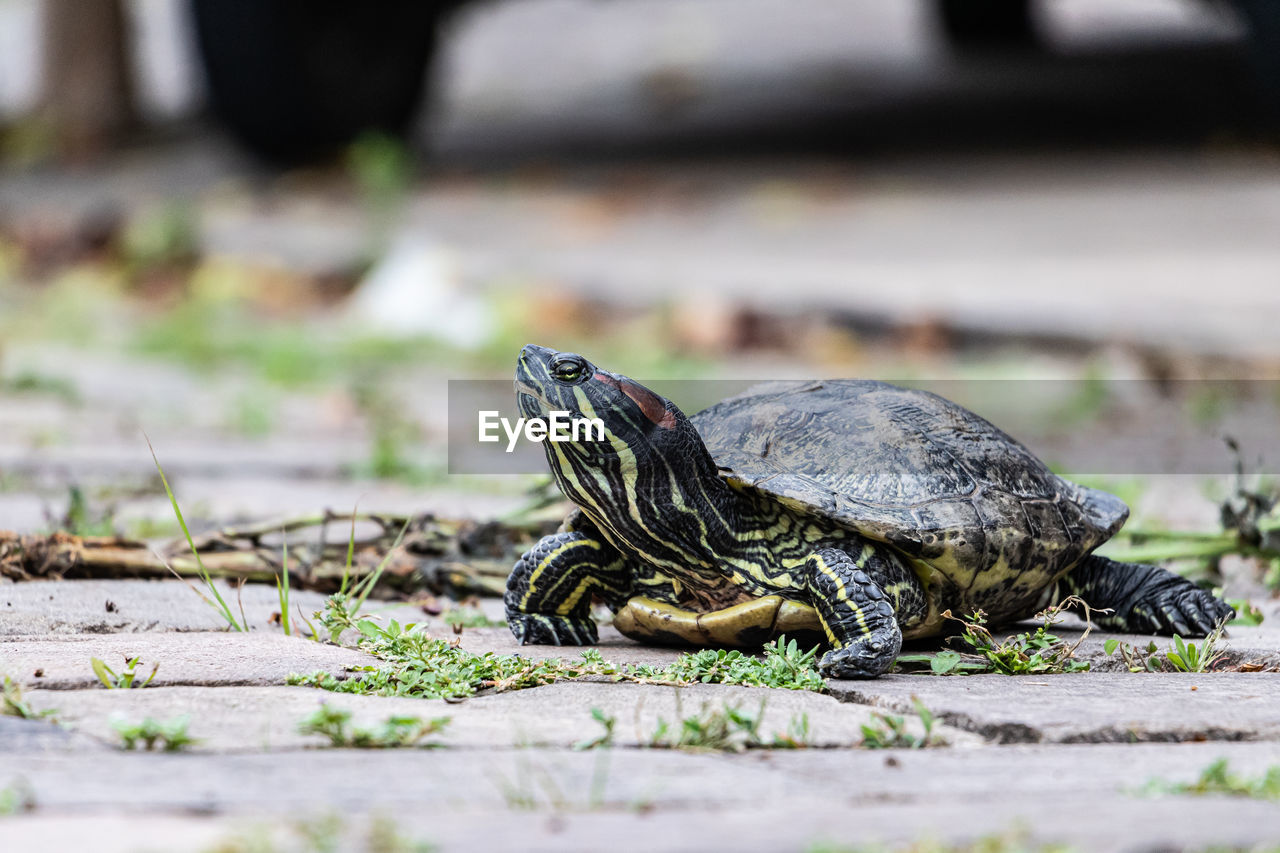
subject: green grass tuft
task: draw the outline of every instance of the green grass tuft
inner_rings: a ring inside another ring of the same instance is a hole
[[[1196,781],[1189,783],[1175,783],[1154,779],[1147,785],[1147,793],[1158,794],[1162,793],[1192,795],[1224,795],[1264,800],[1280,800],[1280,765],[1272,765],[1261,776],[1247,777],[1230,772],[1228,758],[1219,758],[1205,768]]]
[[[372,729],[349,726],[352,712],[324,705],[319,709],[300,723],[299,730],[302,734],[317,734],[328,738],[331,746],[367,749],[382,748],[399,748],[416,746],[424,739],[443,730],[450,721],[450,717],[439,717],[424,721],[419,717],[391,716],[378,728]]]
[[[900,748],[916,749],[928,747],[936,743],[933,737],[933,730],[936,719],[934,714],[917,698],[913,696],[912,701],[923,727],[923,734],[918,736],[908,731],[906,719],[902,716],[873,713],[872,723],[862,725],[861,729],[863,737],[860,746],[870,749]]]
[[[52,710],[35,711],[24,698],[23,691],[20,684],[6,675],[3,679],[2,688],[0,688],[0,715],[17,717],[25,719],[40,719],[51,718],[56,712]]]
[[[800,649],[796,641],[780,637],[764,646],[762,659],[736,650],[710,649],[687,653],[665,668],[642,666],[635,669],[636,676],[660,681],[737,684],[738,685],[824,692],[827,687],[817,668],[817,647],[806,651]]]
[[[790,749],[807,747],[809,743],[809,723],[807,715],[802,714],[792,719],[786,733],[778,733],[768,740],[759,732],[766,701],[762,700],[757,711],[752,713],[726,702],[717,710],[704,703],[699,713],[683,717],[675,726],[660,718],[648,744],[652,748],[665,748],[692,751],[742,752],[751,749]]]
[[[119,673],[115,672],[103,661],[96,657],[91,657],[91,664],[93,671],[103,685],[108,689],[120,689],[143,688],[148,686],[156,676],[160,663],[154,664],[149,675],[144,679],[140,680],[140,676],[136,671],[140,661],[138,656],[130,658],[126,657],[124,665]]]
[[[1016,634],[998,642],[987,627],[985,614],[980,609],[965,619],[952,616],[950,610],[943,613],[944,617],[960,623],[963,629],[959,639],[969,647],[965,654],[951,649],[933,653],[914,653],[899,656],[895,664],[900,670],[920,672],[925,665],[936,675],[983,673],[995,673],[1007,675],[1039,675],[1086,671],[1091,667],[1089,662],[1075,658],[1075,652],[1088,634],[1088,629],[1072,644],[1047,630],[1056,623],[1064,610],[1074,604],[1084,604],[1073,596],[1037,614],[1042,623],[1035,631]]]
[[[183,715],[164,722],[157,721],[149,717],[136,723],[119,720],[112,721],[113,727],[121,739],[123,750],[135,750],[140,744],[146,751],[152,751],[158,747],[167,752],[181,751],[198,742],[188,734],[189,716]]]
[[[233,630],[244,632],[248,630],[248,626],[237,620],[230,608],[219,592],[202,560],[178,503],[148,436],[143,434],[176,518],[195,560],[202,581],[214,597],[216,604],[211,603]]]

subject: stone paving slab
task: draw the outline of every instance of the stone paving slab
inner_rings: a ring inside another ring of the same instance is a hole
[[[1214,759],[1229,758],[1233,772],[1256,775],[1280,761],[1280,744],[1264,743],[1017,745],[981,749],[877,750],[756,750],[737,755],[644,749],[578,751],[540,748],[401,750],[311,749],[274,753],[180,754],[110,751],[94,756],[90,762],[66,753],[5,755],[0,788],[17,776],[28,780],[41,806],[57,810],[119,807],[192,811],[295,811],[341,802],[353,810],[463,809],[539,805],[580,812],[595,802],[607,807],[699,808],[743,806],[822,799],[863,806],[878,802],[985,801],[1000,797],[1045,799],[1072,794],[1125,794],[1143,788],[1152,778],[1192,782]],[[609,764],[606,781],[592,780],[602,760]]]
[[[13,716],[0,716],[0,752],[7,754],[37,752],[79,752],[101,750],[107,748],[100,741],[88,735],[77,732],[43,719],[29,719]]]
[[[91,687],[100,683],[91,668],[91,658],[97,656],[115,670],[127,657],[138,656],[142,659],[136,671],[149,673],[153,663],[161,664],[152,686],[193,685],[283,685],[289,673],[323,671],[341,675],[350,667],[376,664],[378,660],[360,651],[272,633],[211,632],[207,633],[158,633],[9,637],[0,642],[0,669],[26,687],[62,690]]]
[[[54,710],[61,725],[116,744],[112,720],[170,719],[182,715],[190,716],[189,733],[200,741],[197,749],[226,752],[327,746],[325,738],[297,733],[298,724],[323,704],[352,711],[354,726],[373,727],[394,715],[451,718],[448,728],[430,742],[456,747],[572,746],[604,731],[589,715],[593,707],[616,719],[614,744],[633,748],[649,743],[661,718],[678,729],[679,720],[707,709],[717,710],[729,705],[760,716],[759,732],[765,738],[788,733],[790,724],[802,715],[807,717],[813,747],[851,747],[861,740],[861,725],[872,721],[872,709],[811,692],[713,685],[668,688],[622,683],[576,682],[477,697],[461,702],[339,694],[302,687],[150,687],[143,690],[28,691],[25,698],[37,710]],[[934,735],[948,743],[971,746],[982,743],[977,735],[937,725]],[[908,730],[918,735],[923,731],[917,716],[907,714]]]
[[[16,849],[93,850],[99,853],[137,853],[141,851],[298,850],[301,836],[295,825],[315,825],[340,814],[343,828],[332,836],[346,852],[386,850],[369,843],[370,827],[376,820],[393,828],[398,837],[442,851],[507,850],[596,853],[607,846],[610,851],[701,853],[714,850],[771,851],[858,850],[859,846],[929,839],[960,843],[994,835],[1020,839],[1027,845],[1068,843],[1078,853],[1133,853],[1248,849],[1274,842],[1274,806],[1264,803],[1226,800],[1190,807],[1182,798],[1132,803],[1125,799],[1069,797],[1056,799],[1050,808],[1020,801],[1008,809],[981,808],[980,804],[883,804],[873,808],[820,803],[672,812],[609,810],[581,813],[549,811],[463,810],[421,815],[419,810],[370,816],[339,808],[292,816],[148,816],[143,839],[136,815],[25,815],[5,819],[5,837]]]
[[[0,585],[0,636],[51,634],[96,634],[159,631],[217,631],[226,627],[226,621],[187,584],[178,580],[120,580],[35,581]],[[272,584],[245,584],[239,591],[233,583],[217,582],[219,589],[239,620],[241,604],[251,630],[276,630],[269,621],[280,609],[277,591]],[[322,607],[327,597],[317,592],[294,590],[289,598],[295,618],[298,608],[309,618],[312,612]],[[203,594],[209,595],[200,583],[194,584]]]
[[[21,756],[4,764],[0,787],[20,778],[37,805],[35,816],[5,820],[5,841],[35,838],[38,829],[71,816],[79,825],[144,814],[162,828],[176,815],[225,815],[243,826],[258,822],[279,826],[325,812],[358,818],[372,813],[392,816],[406,833],[451,849],[500,849],[633,850],[803,850],[819,839],[847,843],[932,837],[962,839],[1027,825],[1038,838],[1075,841],[1080,850],[1196,849],[1211,842],[1245,844],[1280,840],[1280,803],[1229,798],[1147,797],[1138,792],[1150,779],[1191,780],[1215,758],[1227,757],[1237,772],[1256,774],[1280,760],[1280,746],[1269,744],[1014,746],[973,751],[940,749],[919,751],[811,750],[723,755],[623,749],[582,753],[559,750],[409,750],[374,752],[315,750],[269,755],[155,755],[115,752],[95,758],[91,775],[81,758],[61,755]],[[181,833],[150,849],[195,849],[209,837],[193,831],[191,839]]]
[[[149,631],[217,631],[225,624],[217,612],[202,601],[187,584],[177,580],[118,580],[39,581],[0,585],[0,637],[16,635],[126,633]],[[1218,646],[1232,662],[1255,662],[1280,668],[1280,629],[1269,622],[1259,626],[1233,626]],[[464,628],[460,635],[463,647],[478,653],[518,654],[536,660],[577,657],[580,647],[520,646],[506,627]],[[612,663],[662,666],[676,659],[684,650],[641,645],[606,625],[601,627],[599,648]],[[1121,660],[1105,654],[1104,643],[1110,637],[1143,649],[1153,639],[1162,650],[1172,646],[1172,638],[1110,633],[1093,630],[1080,646],[1078,657],[1092,662],[1094,670],[1122,669]],[[268,584],[247,584],[238,592],[237,617],[242,603],[251,629],[258,631],[278,630],[269,620],[279,609],[276,589]],[[439,635],[454,636],[450,626],[413,604],[370,601],[365,609],[382,619],[421,623]],[[300,610],[309,617],[324,606],[326,595],[297,589],[290,594],[294,612]],[[1068,641],[1078,639],[1084,626],[1070,616],[1053,631]],[[499,599],[482,599],[475,605],[491,619],[501,620],[504,607]],[[1028,622],[998,630],[997,635],[1035,629],[1034,623]],[[236,602],[236,587],[223,582],[219,587],[229,602]]]
[[[1280,740],[1280,673],[1091,673],[1087,672],[1038,677],[984,674],[969,676],[888,675],[872,681],[828,681],[831,693],[842,700],[908,711],[915,696],[948,723],[1001,742],[1106,742],[1236,740]]]

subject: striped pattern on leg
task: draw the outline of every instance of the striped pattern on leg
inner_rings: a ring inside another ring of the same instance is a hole
[[[589,613],[593,595],[600,595],[613,607],[621,607],[630,592],[631,574],[623,557],[608,544],[579,532],[567,532],[544,537],[517,562],[509,578],[504,600],[508,622],[517,639],[523,644],[586,645],[595,643],[598,638],[596,626]]]
[[[883,673],[891,666],[901,648],[902,634],[892,606],[876,583],[847,552],[833,548],[817,550],[807,561],[810,594],[824,631],[833,647],[820,661],[820,668],[824,675],[843,678],[873,677]],[[859,556],[865,560],[872,550],[868,545]]]

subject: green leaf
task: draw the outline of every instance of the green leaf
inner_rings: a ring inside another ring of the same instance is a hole
[[[1105,641],[1104,646],[1105,653],[1109,656],[1114,653],[1120,642],[1120,640],[1116,638],[1110,638]]]
[[[107,689],[116,689],[116,684],[113,673],[102,660],[96,657],[91,657],[91,665],[95,674]]]
[[[292,634],[289,611],[290,597],[290,588],[289,559],[287,535],[282,532],[283,537],[282,546],[282,574],[276,578],[279,605],[282,631],[287,636]]]
[[[909,654],[901,654],[896,658],[897,662],[920,663],[930,663],[934,659],[935,655],[926,653],[911,653]]]
[[[1242,626],[1259,626],[1264,620],[1264,615],[1262,611],[1246,599],[1233,599],[1226,602],[1236,610],[1237,616],[1227,624],[1229,625]]]
[[[934,674],[943,675],[954,671],[961,660],[961,655],[955,651],[943,650],[933,657],[930,663],[931,669]]]
[[[219,611],[232,629],[243,632],[248,630],[248,626],[239,623],[216,587],[196,547],[179,505],[148,436],[144,433],[144,438],[147,443],[164,488],[177,520],[195,560],[200,577],[216,600]]]
[[[913,696],[912,698],[913,704],[922,721],[926,733],[932,729],[935,719],[935,715],[918,698]]]

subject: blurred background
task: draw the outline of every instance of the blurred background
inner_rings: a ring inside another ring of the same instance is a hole
[[[446,473],[447,380],[507,377],[524,342],[578,350],[602,365],[646,381],[833,376],[955,382],[952,395],[1005,424],[1014,413],[1029,445],[1069,473],[1119,491],[1143,517],[1173,526],[1214,526],[1235,460],[1221,438],[1236,435],[1249,470],[1275,471],[1280,393],[1280,234],[1280,2],[1176,0],[514,0],[469,3],[207,0],[0,0],[0,527],[153,536],[175,532],[142,431],[148,434],[190,517],[208,523],[333,507],[495,516],[525,502],[529,478]],[[1071,455],[1114,433],[1162,438],[1171,467]],[[1003,388],[998,415],[965,387]]]

